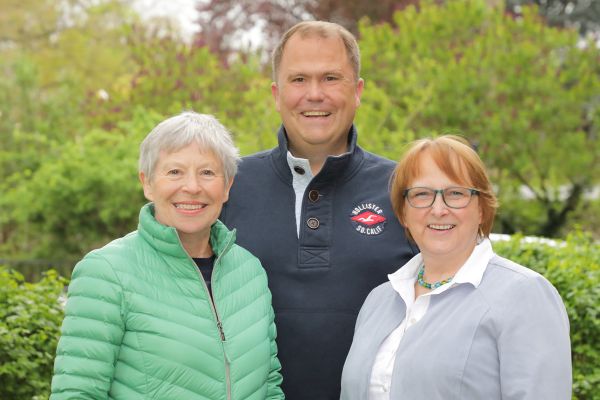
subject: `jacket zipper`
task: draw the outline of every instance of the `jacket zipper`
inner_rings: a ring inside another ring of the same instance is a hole
[[[226,390],[227,400],[231,400],[230,365],[227,355],[225,343],[226,343],[226,339],[222,323],[216,308],[216,305],[209,291],[203,276],[201,272],[196,265],[196,269],[199,275],[201,281],[204,287],[216,321],[216,325],[219,331],[224,358],[226,385]],[[217,265],[218,257],[215,261],[214,265]],[[193,260],[191,261],[195,264]]]
[[[211,306],[218,330],[219,331],[224,358],[226,385],[226,396],[227,400],[231,400],[231,393],[230,370],[230,362],[227,353],[225,344],[226,340],[222,323],[216,308],[216,305],[209,291],[203,276],[200,270],[192,258],[188,254],[188,257],[194,266],[199,276],[201,282],[204,288]],[[221,256],[217,256],[215,259],[213,269],[215,265],[216,266]],[[229,243],[226,247],[229,247]]]

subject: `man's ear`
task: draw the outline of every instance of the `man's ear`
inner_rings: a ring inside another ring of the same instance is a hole
[[[273,98],[275,102],[275,106],[277,111],[279,112],[280,111],[279,96],[279,90],[278,86],[276,82],[272,82],[271,85],[271,90]]]
[[[145,175],[143,172],[139,172],[139,179],[142,185],[143,191],[144,191],[144,195],[148,201],[153,201],[152,188],[149,180]]]
[[[363,92],[364,86],[364,80],[361,78],[360,77],[357,83],[355,101],[356,107],[359,107],[361,103],[361,97]]]

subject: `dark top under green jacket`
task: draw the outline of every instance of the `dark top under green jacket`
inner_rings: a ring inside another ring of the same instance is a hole
[[[185,400],[232,399],[237,400],[282,399],[280,365],[276,355],[275,328],[266,275],[258,260],[247,251],[235,244],[235,231],[229,231],[219,220],[212,226],[210,241],[216,257],[212,281],[214,308],[204,282],[194,262],[183,249],[175,229],[162,225],[155,220],[153,206],[149,204],[141,209],[138,230],[86,255],[75,267],[69,287],[65,316],[55,362],[51,400],[70,399],[170,399]]]

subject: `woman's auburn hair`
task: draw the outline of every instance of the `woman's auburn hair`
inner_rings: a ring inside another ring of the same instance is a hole
[[[482,222],[480,228],[480,234],[487,238],[491,232],[498,203],[484,165],[481,159],[465,138],[454,135],[444,135],[436,138],[423,138],[410,143],[408,148],[396,166],[390,181],[390,194],[393,211],[401,224],[405,226],[404,211],[406,204],[404,193],[409,186],[420,174],[420,160],[425,154],[430,156],[441,171],[454,181],[467,187],[479,190],[479,204],[482,214]]]

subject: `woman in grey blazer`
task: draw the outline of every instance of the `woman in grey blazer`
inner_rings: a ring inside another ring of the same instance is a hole
[[[372,290],[362,307],[356,324],[353,343],[345,363],[342,378],[342,400],[569,400],[571,396],[571,360],[568,318],[562,301],[554,286],[539,274],[495,254],[488,238],[498,203],[481,159],[461,137],[448,135],[433,139],[415,141],[397,166],[390,187],[393,206],[397,217],[422,251],[396,272],[389,275],[389,281]]]

